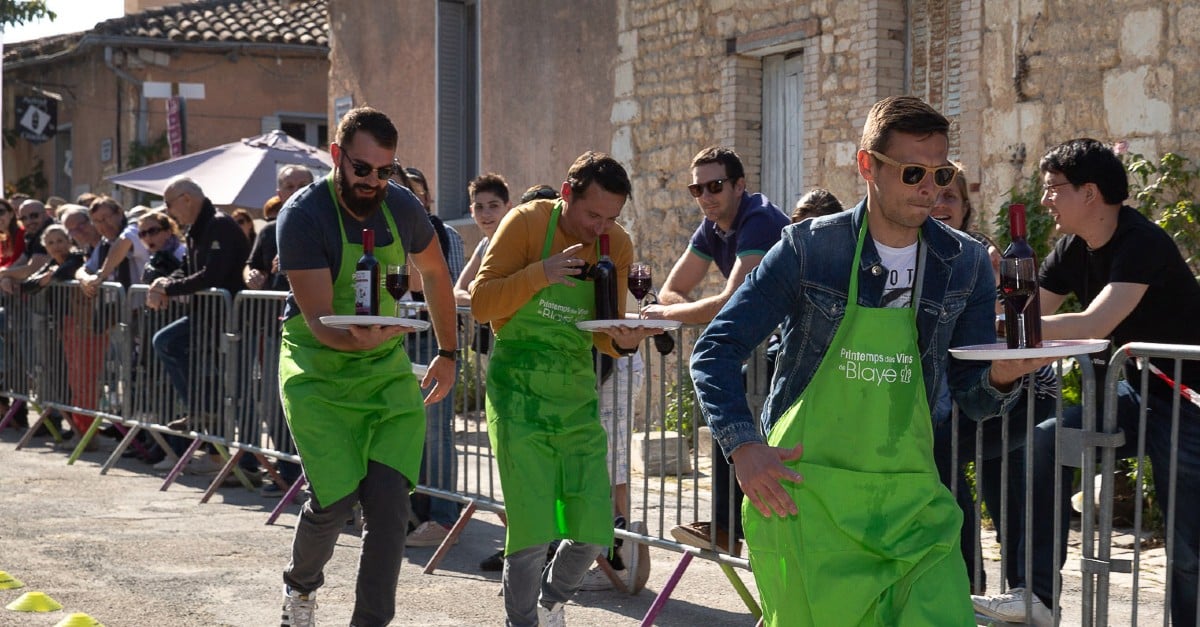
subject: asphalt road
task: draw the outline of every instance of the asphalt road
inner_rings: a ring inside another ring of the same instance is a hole
[[[43,592],[64,606],[63,610],[45,614],[0,610],[0,627],[53,626],[75,611],[85,613],[109,627],[265,626],[278,624],[283,568],[287,563],[298,507],[294,506],[272,526],[264,524],[276,502],[240,487],[222,488],[207,505],[199,502],[207,483],[187,475],[165,492],[159,491],[161,475],[136,460],[124,460],[106,476],[98,473],[107,453],[87,453],[73,466],[66,465],[66,453],[53,451],[47,438],[35,438],[27,449],[14,451],[20,432],[9,429],[0,435],[0,569],[25,583],[24,589],[0,590],[0,607],[31,591]],[[480,572],[476,564],[501,546],[503,530],[494,514],[478,514],[436,573],[426,576],[421,571],[434,549],[408,550],[397,593],[398,613],[393,625],[503,625],[499,574]],[[655,624],[670,626],[754,625],[754,621],[715,564],[695,559]],[[610,592],[580,593],[565,611],[570,625],[638,625],[681,556],[652,548],[653,567],[648,588],[635,597]],[[326,585],[317,593],[320,625],[348,625],[360,539],[348,528],[326,570]]]

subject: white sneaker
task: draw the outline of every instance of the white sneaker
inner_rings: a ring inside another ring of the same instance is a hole
[[[565,621],[564,604],[558,603],[552,608],[547,608],[539,603],[537,607],[539,623],[539,627],[566,627]]]
[[[166,457],[152,465],[152,469],[157,470],[171,470],[178,463],[178,458],[168,454]]]
[[[1007,593],[990,596],[980,596],[972,595],[971,599],[976,612],[984,616],[1006,622],[1049,627],[1053,625],[1053,614],[1050,609],[1035,596],[1032,598],[1031,611],[1028,622],[1026,618],[1026,607],[1027,591],[1023,588],[1013,588]]]
[[[282,610],[281,627],[316,627],[315,611],[318,606],[315,600],[315,592],[304,595],[285,585],[284,590],[284,600]]]
[[[420,524],[416,529],[407,535],[406,540],[406,546],[411,547],[431,547],[440,546],[449,533],[450,530],[438,523],[431,520]]]
[[[594,566],[586,573],[580,586],[579,590],[593,592],[613,589],[613,585],[611,581],[608,577],[598,566]],[[630,569],[622,569],[614,571],[620,577],[627,587],[631,584],[628,575]]]

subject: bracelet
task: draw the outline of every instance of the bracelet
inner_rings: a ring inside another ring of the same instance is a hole
[[[438,356],[454,360],[458,360],[457,359],[459,355],[459,350],[451,350],[443,349],[439,347],[437,351]]]
[[[638,352],[640,346],[636,346],[629,349],[625,349],[614,343],[613,345],[617,352],[622,356],[628,356]]]

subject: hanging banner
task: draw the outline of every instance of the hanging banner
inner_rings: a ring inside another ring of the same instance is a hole
[[[57,101],[44,96],[27,96],[15,98],[15,111],[19,136],[35,144],[42,143],[49,140],[56,134],[57,126]]]
[[[178,96],[173,96],[166,99],[167,121],[167,129],[170,157],[175,158],[183,155],[184,139],[182,104],[182,98]]]

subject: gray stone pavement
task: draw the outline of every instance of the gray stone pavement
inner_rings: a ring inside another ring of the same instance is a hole
[[[85,612],[109,627],[124,625],[274,625],[278,620],[280,573],[288,558],[297,506],[292,506],[274,526],[263,524],[277,502],[241,488],[223,488],[207,505],[199,503],[207,482],[186,475],[166,492],[159,491],[162,476],[139,461],[123,460],[105,477],[98,470],[108,453],[87,453],[73,466],[43,438],[35,438],[28,449],[14,451],[18,431],[0,432],[0,570],[26,582],[25,589],[0,591],[0,607],[31,590],[46,592],[66,607],[50,615],[0,611],[0,626],[53,625],[70,612]],[[401,575],[395,625],[495,625],[504,622],[498,574],[478,571],[477,563],[502,545],[503,529],[495,514],[480,512],[434,574],[421,574],[434,549],[409,549]],[[715,563],[696,559],[657,621],[657,625],[754,625],[754,620]],[[653,568],[647,589],[637,596],[581,592],[566,610],[573,625],[637,625],[681,557],[678,553],[652,547]],[[691,521],[691,509],[708,512],[707,476],[697,493],[690,478],[665,480],[633,474],[634,519],[645,518],[651,535],[661,535],[678,520]],[[1162,624],[1165,557],[1160,546],[1148,546],[1142,551],[1137,610],[1134,614],[1132,575],[1113,575],[1108,624]],[[348,624],[359,538],[348,528],[327,568],[327,582],[318,595],[322,624]],[[1079,561],[1080,535],[1073,530],[1063,580],[1063,625],[1082,624]],[[983,530],[990,593],[999,591],[999,552],[990,529]],[[474,472],[482,446],[460,447],[463,471]],[[1114,541],[1114,556],[1132,558],[1133,537],[1124,534]],[[754,584],[748,571],[736,570],[752,590]],[[707,474],[708,459],[700,457],[697,470]]]
[[[206,485],[197,477],[185,476],[167,491],[160,493],[161,475],[135,460],[123,460],[105,477],[98,473],[107,453],[87,453],[73,466],[66,466],[66,453],[52,451],[48,439],[35,438],[28,449],[13,450],[20,433],[9,429],[0,435],[0,569],[26,583],[24,589],[0,590],[0,608],[29,591],[45,592],[66,608],[47,615],[0,610],[0,626],[52,626],[72,612],[84,612],[108,626],[257,626],[278,624],[282,570],[288,559],[297,508],[293,506],[273,527],[264,524],[276,502],[240,487],[222,488],[208,504],[198,503]],[[479,572],[477,563],[502,546],[503,530],[495,514],[481,513],[470,523],[459,543],[431,576],[421,572],[434,549],[409,549],[401,572],[395,625],[496,625],[504,623],[498,573]],[[714,563],[695,559],[656,624],[674,626],[713,625],[754,625],[754,621]],[[651,577],[646,590],[634,597],[609,592],[579,593],[566,610],[571,625],[637,625],[681,556],[654,547]],[[359,538],[349,531],[343,535],[326,572],[326,584],[318,593],[320,624],[349,624]]]

